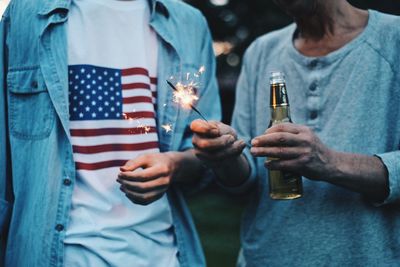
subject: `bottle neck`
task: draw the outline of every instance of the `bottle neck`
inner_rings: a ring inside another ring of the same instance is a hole
[[[289,101],[286,88],[284,81],[280,81],[282,82],[271,83],[270,87],[271,91],[270,99],[271,121],[271,125],[286,122],[291,122],[290,113]]]
[[[288,106],[289,104],[289,102],[287,94],[286,86],[284,82],[277,82],[279,83],[274,83],[270,84],[270,106],[273,107],[284,106]]]

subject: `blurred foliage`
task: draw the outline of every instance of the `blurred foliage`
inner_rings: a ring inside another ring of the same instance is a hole
[[[217,57],[218,68],[217,73],[220,88],[223,110],[223,122],[229,123],[234,102],[234,88],[240,71],[241,59],[246,48],[260,35],[280,28],[289,24],[293,21],[273,4],[272,0],[185,0],[190,4],[201,10],[207,19],[215,42],[225,42],[233,46]],[[239,239],[239,231],[241,214],[246,204],[246,200],[243,196],[235,197],[226,194],[213,183],[204,193],[188,200],[202,241],[207,261],[208,267],[226,267],[235,266],[236,259],[240,244]],[[373,9],[388,13],[400,15],[400,0],[351,0],[350,2],[356,6],[365,9]]]

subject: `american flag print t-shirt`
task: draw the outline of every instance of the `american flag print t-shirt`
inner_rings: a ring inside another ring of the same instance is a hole
[[[71,65],[69,69],[69,80],[70,88],[69,95],[71,136],[73,141],[73,148],[77,170],[97,170],[106,168],[123,166],[132,156],[132,152],[157,152],[158,146],[155,123],[155,87],[157,78],[149,76],[148,70],[143,68],[114,69],[89,65]],[[94,158],[93,154],[97,154]]]
[[[150,13],[147,0],[73,0],[67,24],[70,132],[76,171],[76,180],[73,193],[69,224],[66,229],[64,266],[159,266],[174,267],[179,266],[176,243],[173,230],[171,209],[166,195],[159,200],[147,206],[143,206],[132,203],[119,189],[120,185],[116,181],[120,168],[128,161],[146,153],[159,153],[159,147],[156,121],[157,53],[158,42],[156,34],[149,25]]]

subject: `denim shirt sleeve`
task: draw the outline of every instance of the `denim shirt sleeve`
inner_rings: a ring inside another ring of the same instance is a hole
[[[6,98],[7,96],[6,92],[7,62],[7,48],[6,41],[8,22],[8,18],[5,14],[0,22],[0,74],[0,84],[1,88],[0,99],[0,167],[0,265],[2,265],[4,258],[5,243],[7,234],[6,231],[10,213],[11,206],[8,200],[7,191],[10,186],[8,182],[11,178],[9,165],[10,165],[8,153],[8,142],[7,113],[7,102]]]
[[[212,45],[212,40],[208,25],[203,15],[202,17],[201,26],[197,29],[204,29],[201,38],[202,42],[199,62],[204,63],[205,71],[201,77],[202,92],[198,102],[196,103],[196,107],[204,116],[208,120],[212,120],[221,121],[221,105],[218,85],[216,78],[216,64],[215,57]],[[213,172],[205,169],[202,178],[195,186],[191,185],[190,187],[182,185],[181,187],[186,194],[192,194],[205,188],[214,178]],[[183,139],[179,150],[182,151],[194,148],[193,147],[192,140],[193,135],[190,129],[190,125],[191,121],[189,121],[184,133]]]
[[[236,131],[239,138],[244,140],[248,144],[250,144],[253,136],[252,131],[254,127],[252,122],[254,117],[253,110],[252,108],[254,104],[252,97],[255,97],[253,91],[256,86],[249,81],[248,76],[251,58],[251,51],[254,47],[250,47],[245,54],[242,68],[236,88],[236,97],[235,106],[232,119],[232,126]],[[223,187],[227,190],[233,193],[242,193],[247,191],[255,183],[256,177],[256,164],[254,159],[250,153],[250,150],[247,146],[242,153],[246,158],[250,166],[250,175],[246,182],[237,187]]]
[[[213,51],[211,35],[206,21],[202,15],[202,25],[197,29],[204,29],[202,36],[203,42],[201,46],[200,61],[203,65],[204,63],[205,71],[201,77],[202,92],[198,102],[196,103],[196,107],[204,116],[208,120],[221,120],[221,105],[219,91],[216,78],[216,67],[215,56]],[[189,149],[193,147],[192,142],[192,133],[190,130],[189,124],[185,131],[182,143],[180,147],[180,151]]]

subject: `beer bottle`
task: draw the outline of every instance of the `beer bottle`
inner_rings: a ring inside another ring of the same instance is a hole
[[[289,102],[286,87],[284,74],[281,72],[275,71],[271,73],[270,80],[270,105],[271,119],[268,128],[274,125],[287,122],[291,122]],[[278,200],[298,198],[302,196],[302,177],[289,172],[285,172],[277,170],[269,170],[269,184],[270,198]],[[269,160],[274,160],[274,158],[269,158]]]

